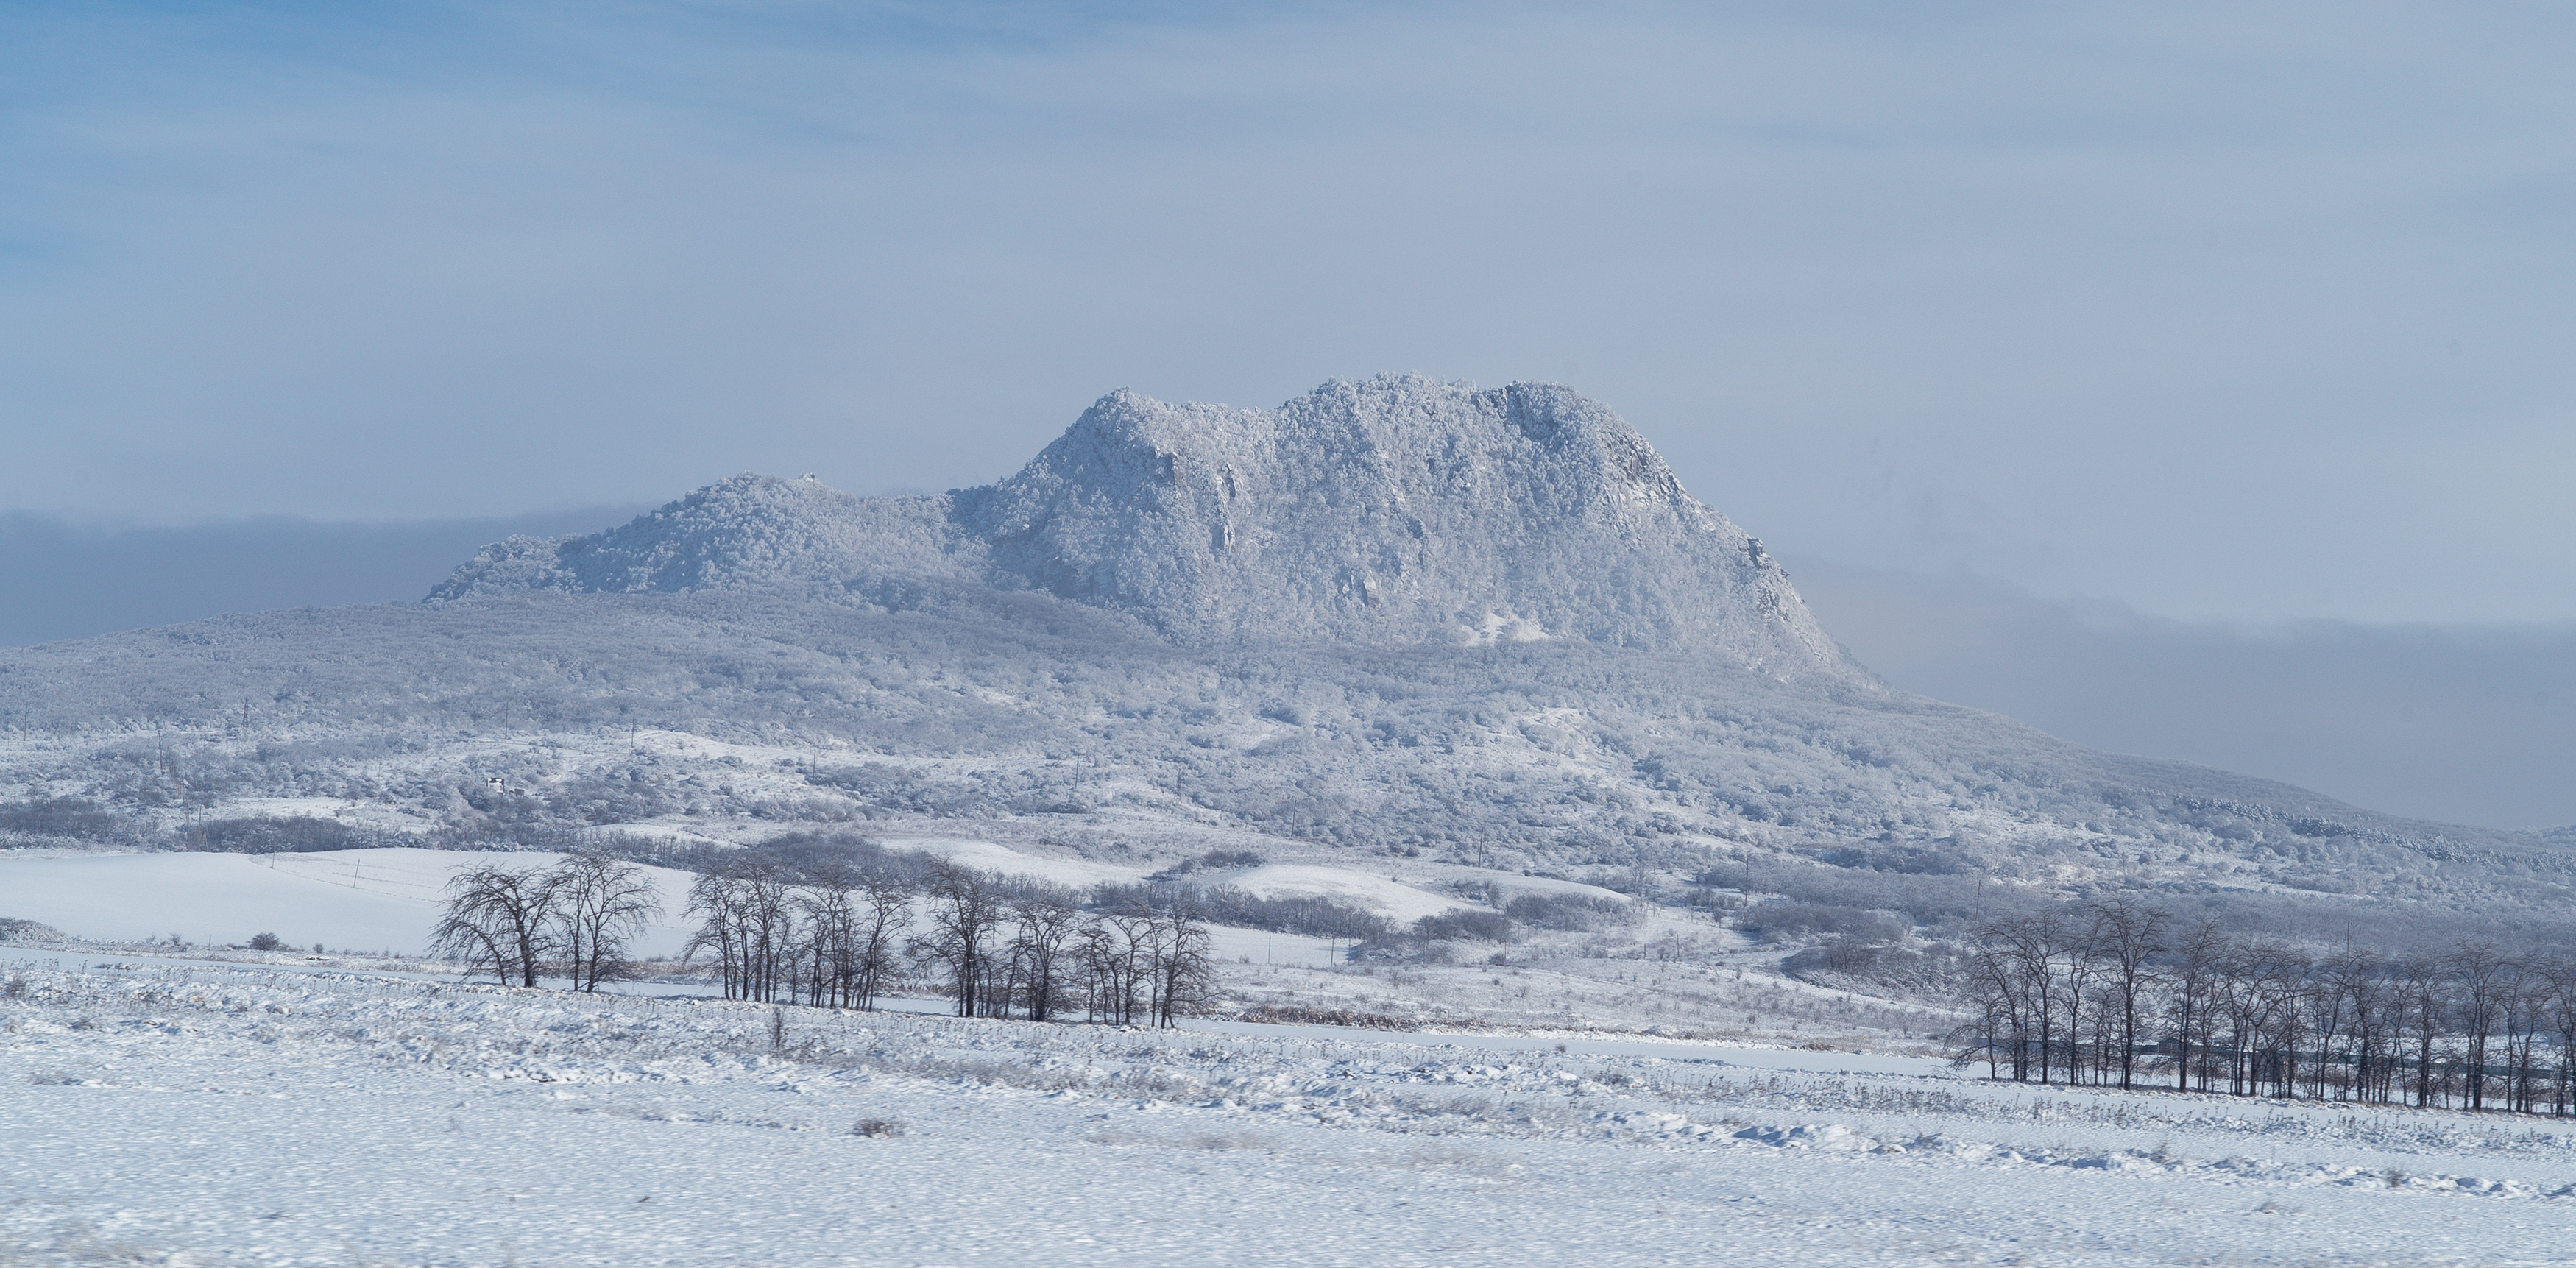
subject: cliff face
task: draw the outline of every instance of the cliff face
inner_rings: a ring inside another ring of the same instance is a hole
[[[751,588],[836,592],[870,599],[921,584],[1035,588],[1078,603],[1125,612],[1183,643],[1274,640],[1390,646],[1565,639],[1629,647],[1702,651],[1775,678],[1865,678],[1815,622],[1784,574],[1743,531],[1689,496],[1646,441],[1606,408],[1565,389],[1534,384],[1484,390],[1411,378],[1330,383],[1275,410],[1168,404],[1123,391],[1105,397],[1018,474],[994,485],[928,498],[852,498],[811,482],[744,476],[707,488],[617,530],[556,543],[519,539],[488,549],[431,596],[434,600],[528,588],[616,592]]]

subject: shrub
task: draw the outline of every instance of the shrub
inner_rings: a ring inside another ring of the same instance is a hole
[[[1639,865],[1623,869],[1600,869],[1582,878],[1584,883],[1634,897],[1642,897],[1650,893],[1653,887],[1653,875],[1645,866]]]
[[[1412,936],[1426,940],[1477,940],[1493,942],[1515,941],[1517,931],[1511,918],[1501,913],[1454,908],[1436,915],[1422,917],[1413,924]]]
[[[1186,859],[1150,876],[1148,880],[1171,881],[1203,869],[1218,870],[1259,867],[1266,861],[1262,856],[1249,850],[1213,850],[1195,859]]]
[[[380,835],[333,820],[307,817],[262,817],[211,820],[189,828],[181,837],[181,848],[193,851],[258,854],[280,852],[312,852],[374,847],[385,843]]]
[[[279,950],[285,947],[284,941],[274,932],[262,932],[253,936],[248,943],[250,949],[266,952]]]
[[[1854,941],[1848,938],[1837,937],[1821,945],[1801,951],[1783,961],[1783,968],[1794,976],[1804,972],[1821,970],[1847,974],[1862,974],[1878,967],[1893,956],[1903,954],[1887,947]]]
[[[118,826],[115,816],[93,802],[81,798],[58,797],[0,804],[0,832],[24,833],[29,835],[92,839],[112,835]]]
[[[1092,891],[1089,904],[1095,910],[1177,910],[1193,918],[1217,924],[1318,937],[1360,940],[1387,937],[1394,931],[1391,923],[1374,913],[1328,899],[1309,897],[1261,897],[1239,887],[1217,886],[1103,884]]]
[[[1910,930],[1908,924],[1887,912],[1838,905],[1795,902],[1773,902],[1750,907],[1738,918],[1744,928],[1776,941],[1831,934],[1862,944],[1900,942]]]
[[[14,918],[0,918],[0,943],[46,941],[65,941],[65,936],[59,930],[37,921]]]
[[[1513,920],[1529,926],[1560,931],[1583,932],[1626,925],[1641,919],[1644,913],[1634,905],[1613,898],[1565,894],[1521,895],[1504,905],[1504,912]]]

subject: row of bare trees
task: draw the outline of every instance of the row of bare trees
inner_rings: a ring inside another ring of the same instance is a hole
[[[2120,898],[1997,921],[1981,928],[1965,965],[1962,999],[1972,1017],[1952,1035],[1958,1062],[1985,1064],[1994,1078],[2134,1087],[2140,1079],[2169,1080],[2174,1088],[2284,1097],[2576,1115],[2576,962],[2503,956],[2487,943],[2464,942],[2443,953],[2388,954],[2356,947],[2317,956],[2271,940],[2227,936],[2211,921],[2181,929],[2162,911]]]
[[[798,874],[752,861],[701,874],[690,888],[688,911],[699,923],[684,956],[712,955],[727,998],[868,1009],[901,972],[904,946],[912,915],[912,890],[894,877],[833,866]]]
[[[492,864],[460,873],[449,880],[443,917],[432,933],[432,953],[465,962],[470,972],[492,972],[500,981],[535,987],[541,976],[559,973],[569,977],[574,989],[589,991],[626,973],[631,944],[660,913],[660,894],[644,869],[602,854],[579,852],[545,869]]]
[[[948,863],[933,864],[917,877],[828,866],[791,871],[765,859],[747,858],[701,875],[690,889],[689,912],[699,923],[688,953],[712,955],[728,998],[868,1009],[908,969],[931,975],[954,1000],[958,1015],[1060,1020],[1077,1010],[1090,1021],[1168,1026],[1206,1001],[1214,989],[1214,967],[1207,927],[1176,912],[1143,907],[1086,913],[1074,893]]]

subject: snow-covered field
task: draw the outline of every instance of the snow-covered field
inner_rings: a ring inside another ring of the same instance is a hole
[[[562,856],[543,852],[496,854],[408,849],[261,854],[0,852],[0,917],[35,920],[80,939],[131,944],[170,939],[198,945],[237,945],[264,931],[278,934],[291,947],[415,956],[426,950],[450,876],[484,864],[535,869],[554,865]],[[1407,919],[1456,906],[1458,901],[1355,870],[1313,867],[1255,869],[1289,878],[1255,891],[1332,896]],[[889,844],[950,857],[968,865],[1083,887],[1106,881],[1135,882],[1149,870],[1036,856],[984,841],[905,838]],[[1320,939],[1254,930],[1217,929],[1214,951],[1229,963],[1323,966],[1331,961],[1333,944]],[[690,937],[684,902],[693,875],[664,868],[646,868],[662,896],[664,912],[634,945],[638,958],[678,957]]]
[[[1525,1027],[1693,1030],[1745,1035],[1920,1040],[1932,1020],[1918,1007],[1853,997],[1785,977],[1763,964],[1777,955],[1728,958],[1743,940],[1699,914],[1657,907],[1645,922],[1615,935],[1534,935],[1508,949],[1509,964],[1349,966],[1349,942],[1222,926],[1211,930],[1226,989],[1241,1004],[1358,1011],[1409,1017],[1478,1018]],[[66,854],[26,851],[0,852],[0,917],[38,921],[79,940],[134,945],[171,939],[202,947],[240,946],[260,931],[278,933],[289,948],[413,957],[425,952],[448,876],[486,864],[533,868],[555,864],[560,855],[377,849],[259,855],[180,853]],[[1429,874],[1405,879],[1357,868],[1278,864],[1192,877],[1275,895],[1328,897],[1402,919],[1448,910],[1468,900],[1440,892]],[[899,838],[892,845],[940,854],[983,868],[1075,885],[1140,879],[1142,869],[1027,853],[981,839]],[[688,873],[651,868],[665,911],[635,947],[641,958],[676,957],[686,946]],[[1505,876],[1492,881],[1510,890],[1604,895],[1609,892],[1568,882]],[[654,965],[647,972],[666,979],[671,965]]]
[[[1999,1087],[1898,1058],[1626,1039],[1609,1052],[1509,1035],[1406,1035],[1241,1025],[1162,1032],[499,989],[310,966],[81,961],[22,948],[0,961],[0,1263],[341,1264],[714,1264],[2533,1263],[2564,1261],[2576,1222],[2576,1151],[2567,1127],[2525,1119]]]
[[[204,853],[51,854],[33,851],[0,853],[0,917],[40,921],[79,939],[142,942],[171,937],[198,944],[237,945],[264,931],[277,934],[290,946],[416,955],[426,951],[451,876],[464,869],[495,864],[516,868],[546,868],[561,861],[562,855],[538,852],[499,854],[411,849],[370,849],[257,855]],[[682,913],[691,874],[650,867],[665,913],[636,942],[639,956],[677,956],[690,936]]]

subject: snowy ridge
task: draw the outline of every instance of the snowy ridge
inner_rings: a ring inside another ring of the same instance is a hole
[[[430,593],[431,602],[517,591],[660,593],[723,589],[760,589],[829,594],[902,581],[965,582],[975,575],[963,562],[976,553],[948,521],[946,498],[857,498],[809,478],[792,480],[747,473],[701,489],[617,528],[584,537],[557,539],[515,537],[486,548]]]
[[[1022,471],[999,484],[934,497],[855,498],[811,481],[745,475],[711,486],[614,530],[561,542],[519,538],[488,548],[429,596],[440,601],[531,590],[622,593],[746,589],[850,595],[884,608],[906,607],[929,587],[1028,589],[1133,615],[1181,642],[1268,640],[1400,645],[1573,638],[1622,646],[1715,651],[1770,677],[1865,677],[1809,614],[1783,572],[1746,533],[1688,495],[1649,443],[1607,409],[1563,387],[1521,384],[1487,390],[1407,376],[1329,383],[1274,410],[1167,404],[1123,390],[1104,397]]]

